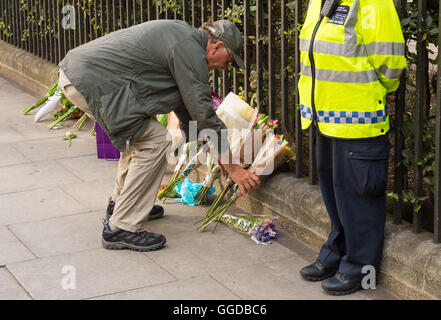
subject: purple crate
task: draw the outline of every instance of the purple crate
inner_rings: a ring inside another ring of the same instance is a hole
[[[120,156],[120,154],[119,150],[115,148],[111,142],[111,141],[104,131],[99,125],[98,123],[95,123],[96,137],[97,151],[97,155],[98,159],[115,160],[119,160]]]

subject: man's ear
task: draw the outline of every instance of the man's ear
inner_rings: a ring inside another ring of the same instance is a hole
[[[215,49],[218,50],[224,47],[225,46],[223,41],[219,41],[215,43],[214,46]]]

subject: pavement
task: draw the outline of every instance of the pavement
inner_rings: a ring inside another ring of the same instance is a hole
[[[320,283],[307,282],[300,277],[299,270],[314,260],[318,253],[281,228],[279,240],[267,246],[255,244],[249,237],[220,224],[215,232],[198,232],[194,224],[203,214],[206,207],[192,207],[170,200],[164,203],[165,215],[162,219],[150,222],[150,231],[164,234],[168,240],[166,246],[158,251],[143,253],[126,250],[115,251],[103,249],[101,245],[102,221],[109,196],[112,190],[118,162],[97,159],[95,138],[89,134],[90,122],[80,131],[70,147],[61,137],[75,124],[72,119],[60,130],[47,130],[50,119],[34,124],[33,115],[23,116],[22,109],[41,98],[28,88],[0,74],[0,299],[159,299],[182,300],[205,299],[209,300],[272,299],[293,300],[354,299],[363,300],[398,299],[380,285],[376,290],[367,290],[343,297],[329,296],[321,288]],[[232,207],[230,213],[245,213],[238,208]],[[167,171],[163,181],[168,181],[171,172]]]

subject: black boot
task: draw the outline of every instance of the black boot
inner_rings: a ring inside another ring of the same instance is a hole
[[[314,262],[314,263],[303,268],[300,271],[301,276],[305,279],[311,281],[320,281],[326,279],[335,275],[338,269],[338,266],[329,266],[325,264],[318,259]]]
[[[154,205],[149,215],[148,221],[155,220],[161,218],[164,214],[164,208],[158,205]],[[113,213],[115,205],[115,202],[111,200],[110,199],[106,212],[106,221],[110,221],[109,220]]]
[[[138,251],[150,251],[157,250],[163,247],[166,243],[166,239],[163,235],[144,231],[136,233],[133,233],[116,227],[114,231],[111,229],[108,222],[107,224],[105,221],[102,236],[102,244],[105,249],[115,250],[128,249]]]
[[[351,279],[347,277],[343,274],[338,271],[336,275],[326,280],[321,283],[322,288],[328,293],[332,295],[338,295],[336,296],[346,295],[350,294],[362,289],[361,280],[357,280]]]

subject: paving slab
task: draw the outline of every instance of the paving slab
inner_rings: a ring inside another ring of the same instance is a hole
[[[5,106],[8,106],[9,101],[14,98],[25,97],[29,97],[35,99],[38,95],[24,87],[17,82],[11,79],[0,74],[0,86],[3,92],[7,93],[7,94],[0,96],[0,103]]]
[[[32,300],[26,293],[24,289],[20,285],[5,268],[0,268],[0,300]]]
[[[67,143],[61,139],[65,135],[67,131],[73,131],[73,125],[76,123],[72,120],[70,120],[65,123],[62,129],[55,130],[51,130],[46,127],[52,122],[48,121],[34,123],[32,115],[28,115],[23,118],[26,118],[17,122],[12,122],[8,125],[26,139],[23,140],[29,142],[31,141],[45,139],[58,138],[61,143]],[[87,131],[80,133],[79,137],[88,135]]]
[[[14,234],[4,226],[0,226],[0,266],[3,266],[7,264],[17,262],[29,260],[37,258],[26,248]]]
[[[227,269],[254,264],[265,259],[266,255],[271,255],[276,260],[292,255],[292,251],[276,242],[269,246],[257,245],[246,235],[241,234],[220,223],[215,232],[207,231],[200,233],[194,223],[197,219],[203,216],[204,210],[200,207],[191,207],[166,203],[164,207],[165,213],[164,218],[150,222],[147,228],[153,232],[164,234],[167,238],[167,247],[159,251],[145,253],[180,280],[193,276],[211,274]],[[179,212],[175,211],[180,208]]]
[[[4,167],[10,165],[15,165],[20,164],[29,163],[32,161],[31,160],[18,151],[16,148],[14,148],[12,144],[8,144],[2,143],[0,145],[0,167]]]
[[[12,143],[26,140],[25,137],[20,134],[10,126],[7,125],[3,123],[1,124],[0,125],[0,142],[1,144],[8,143]]]
[[[377,290],[366,293],[363,291],[359,291],[351,295],[338,297],[326,294],[321,288],[321,282],[311,282],[303,280],[298,272],[301,268],[309,263],[300,257],[293,255],[286,259],[272,261],[270,254],[264,262],[251,266],[238,268],[232,272],[229,270],[211,275],[217,280],[243,299],[270,299],[293,300],[364,300],[373,298],[375,296],[378,300],[380,292]],[[396,299],[396,297],[382,290],[382,299]]]
[[[59,137],[50,138],[39,141],[34,140],[21,143],[16,145],[17,149],[28,158],[35,162],[40,161],[46,161],[54,159],[69,158],[73,158],[85,155],[96,155],[95,139],[93,136],[87,135],[86,137],[76,138],[71,141],[71,146],[69,146],[68,142]],[[66,171],[71,171],[82,170],[72,159],[70,167]]]
[[[72,158],[62,159],[58,159],[57,162],[67,169],[72,169],[73,166],[75,169],[73,173],[78,177],[85,182],[89,182],[98,180],[109,179],[113,179],[116,177],[118,165],[118,161],[109,161],[101,159],[97,159],[96,150],[94,148],[95,152],[93,155],[89,155]]]
[[[240,298],[211,277],[209,276],[201,276],[188,279],[134,290],[94,298],[94,300],[238,300]]]
[[[95,210],[108,208],[107,207],[109,197],[113,195],[114,183],[114,178],[111,179],[90,181],[90,182],[71,183],[67,183],[61,187],[61,188],[84,206],[90,210]]]
[[[146,256],[137,252],[124,250],[116,251],[101,249],[93,249],[80,252],[35,260],[26,262],[11,264],[6,266],[31,296],[36,299],[83,299],[130,290],[177,281],[176,279]]]
[[[2,182],[0,185],[0,194],[10,193],[15,192],[35,189],[43,187],[58,185],[62,185],[70,183],[81,182],[81,180],[72,174],[60,165],[54,161],[47,161],[43,162],[35,162],[31,163],[5,167],[0,167],[0,177],[2,177]]]
[[[38,258],[52,256],[81,251],[94,248],[102,248],[101,244],[102,220],[105,215],[101,212],[92,212],[48,219],[25,223],[10,225],[9,228]]]
[[[58,187],[47,187],[21,192],[16,192],[0,195],[0,225],[14,224],[24,222],[28,222],[55,217],[70,215],[76,213],[88,211],[88,209]]]

